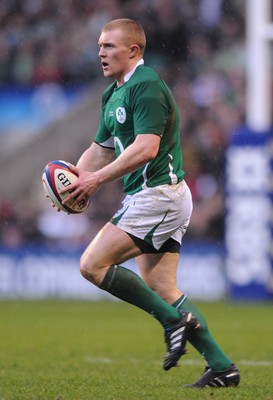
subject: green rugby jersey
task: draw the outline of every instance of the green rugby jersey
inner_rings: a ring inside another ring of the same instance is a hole
[[[147,187],[152,187],[164,184],[174,184],[180,182],[184,176],[184,172],[182,168],[182,159],[179,130],[179,117],[176,103],[170,90],[165,83],[153,69],[140,64],[132,75],[121,87],[117,87],[116,82],[110,85],[105,91],[102,98],[102,106],[99,126],[95,139],[96,143],[106,147],[114,148],[118,156],[135,140],[135,136],[139,134],[157,134],[161,136],[160,148],[156,157],[141,168],[123,177],[124,193],[131,194],[138,192]]]

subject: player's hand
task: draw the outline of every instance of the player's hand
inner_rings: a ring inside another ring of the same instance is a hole
[[[73,183],[68,186],[61,191],[60,194],[66,194],[65,198],[62,202],[62,204],[66,204],[69,200],[73,199],[75,200],[71,207],[73,207],[80,201],[84,199],[88,198],[95,194],[99,189],[101,185],[98,181],[97,177],[96,172],[90,172],[82,170],[74,166],[70,165],[71,170],[78,175],[78,179]]]

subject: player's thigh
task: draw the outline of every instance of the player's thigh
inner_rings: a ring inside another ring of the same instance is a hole
[[[179,256],[179,253],[170,253],[166,253],[146,254],[142,254],[136,258],[139,269],[142,277],[145,282],[155,291],[163,298],[167,301],[171,303],[175,301],[181,292],[177,287],[177,272]]]
[[[107,223],[98,233],[96,236],[86,249],[81,258],[81,269],[88,270],[102,269],[112,265],[121,263],[140,254],[140,250],[126,232],[125,232],[111,223]]]

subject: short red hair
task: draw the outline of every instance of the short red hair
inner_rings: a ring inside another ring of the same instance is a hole
[[[128,47],[132,45],[137,44],[140,50],[141,55],[143,55],[145,50],[146,44],[146,36],[144,31],[141,25],[136,21],[131,19],[124,18],[120,19],[113,20],[108,23],[102,28],[102,32],[121,29],[124,33],[124,40],[128,43]]]

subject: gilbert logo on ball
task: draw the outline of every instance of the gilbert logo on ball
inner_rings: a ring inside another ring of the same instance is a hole
[[[75,199],[72,199],[65,204],[61,204],[67,195],[67,193],[63,194],[60,194],[60,191],[65,188],[66,188],[78,178],[77,174],[71,170],[69,165],[67,162],[60,160],[54,160],[47,164],[43,170],[42,179],[43,186],[46,196],[50,198],[57,208],[67,213],[75,214],[83,212],[88,208],[89,203],[89,199],[81,199],[72,209],[72,205]]]

